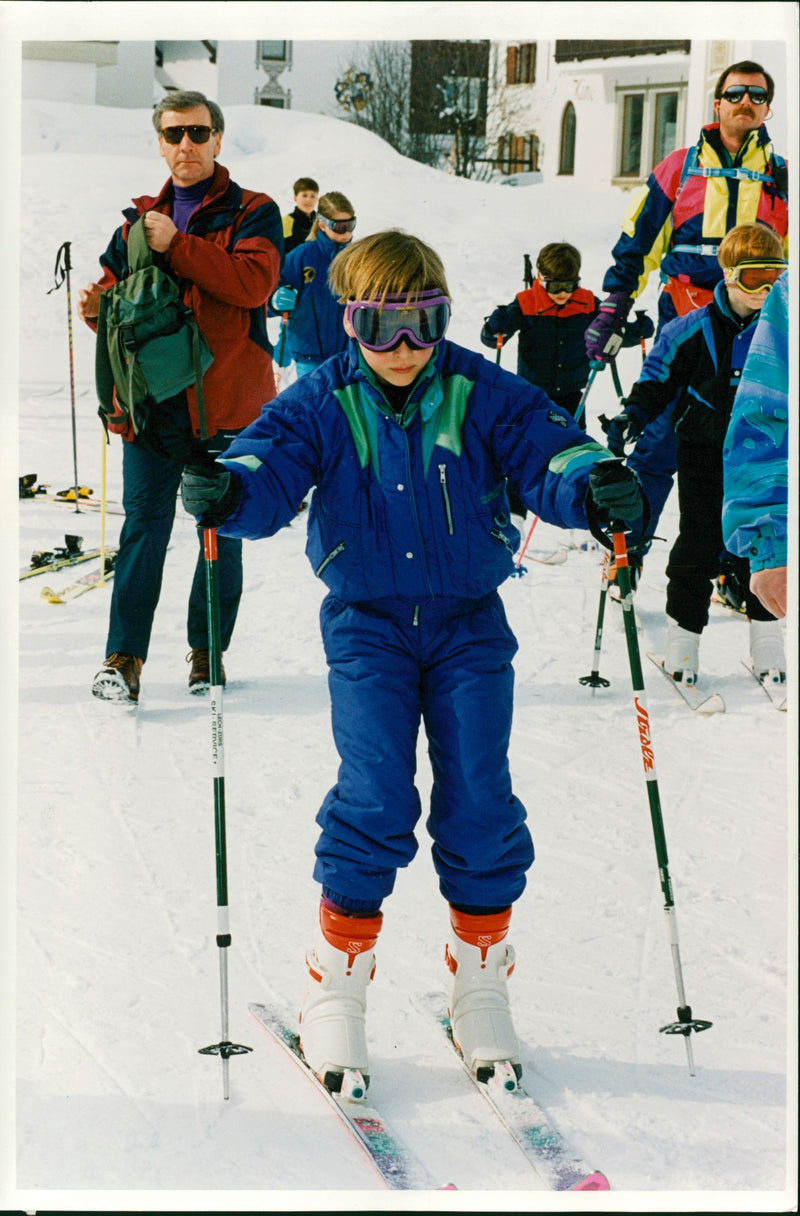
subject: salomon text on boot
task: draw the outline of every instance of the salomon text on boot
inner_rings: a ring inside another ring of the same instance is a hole
[[[300,1044],[307,1064],[330,1091],[344,1093],[355,1099],[364,1098],[369,1082],[365,1025],[366,991],[375,971],[374,946],[381,928],[382,913],[367,917],[347,915],[323,902],[320,906],[320,936],[317,944],[306,956],[308,975],[300,1016]]]
[[[514,950],[505,940],[511,918],[511,907],[499,913],[470,915],[450,906],[451,934],[444,957],[450,971],[448,990],[448,1009],[454,1042],[468,1066],[480,1081],[486,1082],[494,1075],[496,1066],[507,1063],[518,1081],[521,1075],[518,1041],[512,1021],[507,992],[507,979],[514,967]],[[513,1088],[514,1078],[509,1069],[510,1084]]]

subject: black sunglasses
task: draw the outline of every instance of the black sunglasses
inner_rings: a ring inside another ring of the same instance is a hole
[[[216,128],[202,125],[188,125],[186,126],[171,126],[162,128],[160,132],[166,142],[172,145],[179,145],[185,134],[189,135],[191,142],[195,144],[204,144],[208,141],[212,133],[217,133]]]
[[[732,86],[721,93],[721,98],[732,104],[738,103],[744,98],[745,94],[749,95],[750,99],[754,105],[761,105],[766,103],[768,99],[768,93],[765,88],[758,86],[735,85],[737,86]]]

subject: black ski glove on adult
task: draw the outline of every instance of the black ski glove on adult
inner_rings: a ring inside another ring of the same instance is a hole
[[[607,459],[596,463],[589,475],[589,485],[585,500],[588,519],[593,532],[596,536],[595,527],[606,528],[613,522],[632,524],[640,520],[646,513],[649,517],[649,510],[638,475],[618,459]]]
[[[615,456],[620,457],[624,455],[625,445],[636,441],[641,435],[645,426],[649,420],[646,414],[633,404],[627,404],[623,412],[610,419],[603,417],[599,418],[606,435],[606,445]]]
[[[200,525],[205,528],[217,528],[235,511],[241,496],[241,483],[225,466],[217,462],[210,461],[184,467],[181,482],[181,498],[185,510],[199,519]]]

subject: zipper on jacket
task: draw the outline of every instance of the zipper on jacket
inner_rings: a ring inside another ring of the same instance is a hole
[[[412,617],[412,627],[418,627],[419,623],[420,611],[420,605],[414,605]]]
[[[502,542],[508,550],[511,556],[514,557],[515,550],[509,539],[501,529],[496,527],[492,529],[490,535],[494,538]]]
[[[316,576],[320,577],[329,564],[346,549],[346,543],[342,541],[337,544],[327,555],[316,569],[315,572]]]
[[[448,533],[450,535],[454,535],[454,523],[452,510],[452,506],[447,483],[447,465],[443,463],[438,465],[439,475]]]

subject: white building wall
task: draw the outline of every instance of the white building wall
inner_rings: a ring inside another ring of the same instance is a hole
[[[96,94],[92,99],[96,104],[126,108],[142,108],[152,105],[156,97],[155,74],[155,45],[153,41],[122,41],[117,44],[116,64],[98,67],[97,71]]]
[[[54,100],[92,106],[95,102],[96,78],[97,69],[95,64],[23,59],[21,66],[21,95],[24,100]]]

